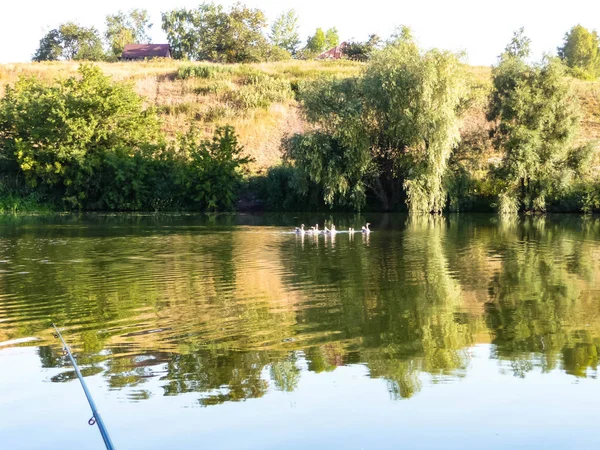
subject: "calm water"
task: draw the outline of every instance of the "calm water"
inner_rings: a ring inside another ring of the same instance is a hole
[[[4,449],[103,449],[98,429],[87,425],[90,411],[72,369],[51,332],[50,323],[57,322],[72,347],[118,449],[376,449],[380,448],[441,449],[590,449],[599,447],[600,383],[597,379],[600,342],[600,219],[569,217],[528,218],[504,223],[489,215],[412,220],[400,215],[335,218],[339,229],[372,221],[371,236],[299,237],[288,232],[295,224],[322,222],[330,217],[316,216],[94,216],[47,218],[0,218],[0,447]]]

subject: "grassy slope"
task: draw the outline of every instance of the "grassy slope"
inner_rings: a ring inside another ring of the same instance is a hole
[[[241,141],[255,161],[253,165],[254,171],[259,172],[281,161],[280,141],[287,134],[302,131],[306,126],[299,111],[297,103],[293,98],[276,101],[268,106],[251,107],[254,96],[247,102],[241,105],[235,100],[249,93],[261,96],[259,87],[255,93],[247,85],[247,74],[259,72],[296,83],[324,76],[348,77],[359,74],[363,64],[344,61],[335,62],[299,61],[228,66],[226,72],[209,78],[197,78],[179,79],[176,74],[179,68],[191,64],[177,61],[152,61],[130,63],[98,63],[102,70],[115,79],[133,82],[137,92],[147,98],[149,104],[156,106],[163,119],[163,130],[172,137],[194,125],[209,135],[216,125],[230,124],[235,126]],[[21,75],[36,75],[49,82],[57,78],[75,73],[79,64],[74,62],[57,62],[53,63],[28,63],[0,65],[0,97],[3,93],[6,84],[14,83]],[[583,116],[580,139],[585,141],[600,139],[600,82],[589,82],[573,80],[573,86],[583,106]],[[463,133],[471,133],[487,128],[484,110],[486,102],[485,98],[490,86],[491,71],[489,67],[469,67],[470,78],[475,90],[475,98],[464,119]],[[194,65],[216,67],[210,64],[198,63]]]

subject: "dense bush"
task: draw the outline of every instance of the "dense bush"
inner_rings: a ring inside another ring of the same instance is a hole
[[[188,136],[182,140],[181,148],[188,160],[185,166],[183,185],[188,201],[197,208],[210,210],[225,209],[232,209],[236,193],[242,179],[245,165],[252,159],[243,155],[243,149],[239,144],[233,128],[226,126],[217,129],[211,141],[204,140],[197,142],[193,137]]]
[[[33,78],[21,79],[12,87],[7,87],[6,93],[0,102],[0,150],[3,158],[14,161],[25,175],[31,186],[39,186],[40,190],[52,197],[61,200],[69,207],[82,207],[88,200],[99,196],[103,187],[95,177],[107,156],[115,152],[128,152],[132,154],[147,145],[157,142],[159,135],[158,119],[154,111],[143,107],[143,99],[134,92],[131,86],[121,83],[115,83],[95,66],[81,65],[79,75],[60,80],[53,85],[47,86]]]
[[[151,210],[191,208],[201,210],[231,209],[248,158],[244,156],[232,127],[218,127],[212,140],[202,140],[190,132],[171,145],[164,142],[160,132],[158,118],[153,110],[144,108],[143,101],[128,84],[118,83],[103,75],[97,67],[82,64],[78,76],[57,81],[54,85],[47,86],[35,79],[21,79],[12,87],[7,87],[6,94],[0,102],[0,174],[3,180],[15,180],[11,183],[3,182],[0,195],[4,198],[31,199],[55,203],[62,208],[102,210]]]

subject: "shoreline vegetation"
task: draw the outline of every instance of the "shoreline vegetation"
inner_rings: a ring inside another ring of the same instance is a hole
[[[0,213],[83,211],[274,211],[390,211],[439,214],[449,212],[498,212],[503,215],[554,212],[589,213],[600,211],[600,83],[594,62],[572,61],[569,37],[583,31],[573,27],[557,57],[545,56],[541,61],[531,62],[528,37],[518,29],[493,68],[467,66],[461,55],[439,49],[425,50],[417,45],[408,28],[402,28],[385,43],[371,36],[368,52],[352,42],[360,57],[335,61],[316,61],[291,48],[296,59],[272,62],[157,60],[125,62],[51,61],[0,65]],[[35,59],[41,59],[42,40]],[[214,55],[194,58],[216,60]],[[331,29],[327,39],[336,42]]]

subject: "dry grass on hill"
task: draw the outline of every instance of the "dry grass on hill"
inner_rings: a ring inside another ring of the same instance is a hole
[[[302,131],[305,126],[289,84],[326,76],[344,77],[357,75],[362,68],[362,64],[345,61],[333,62],[301,62],[297,61],[246,65],[219,66],[214,64],[171,61],[148,61],[141,62],[96,63],[104,73],[117,80],[131,82],[137,92],[148,100],[148,104],[156,107],[162,119],[164,132],[171,138],[194,127],[209,136],[216,126],[228,124],[233,125],[248,153],[254,158],[253,171],[259,172],[282,161],[280,142],[284,136]],[[43,63],[25,63],[0,65],[0,96],[4,94],[5,85],[14,83],[20,76],[35,76],[48,83],[58,78],[75,74],[79,66],[78,62],[47,62]],[[183,79],[177,73],[189,67],[217,68],[210,77],[191,76]],[[284,86],[285,92],[277,92],[278,87],[274,80],[285,80]],[[273,84],[266,93],[261,74],[267,77],[266,82]],[[253,81],[248,83],[248,77],[254,77]]]

